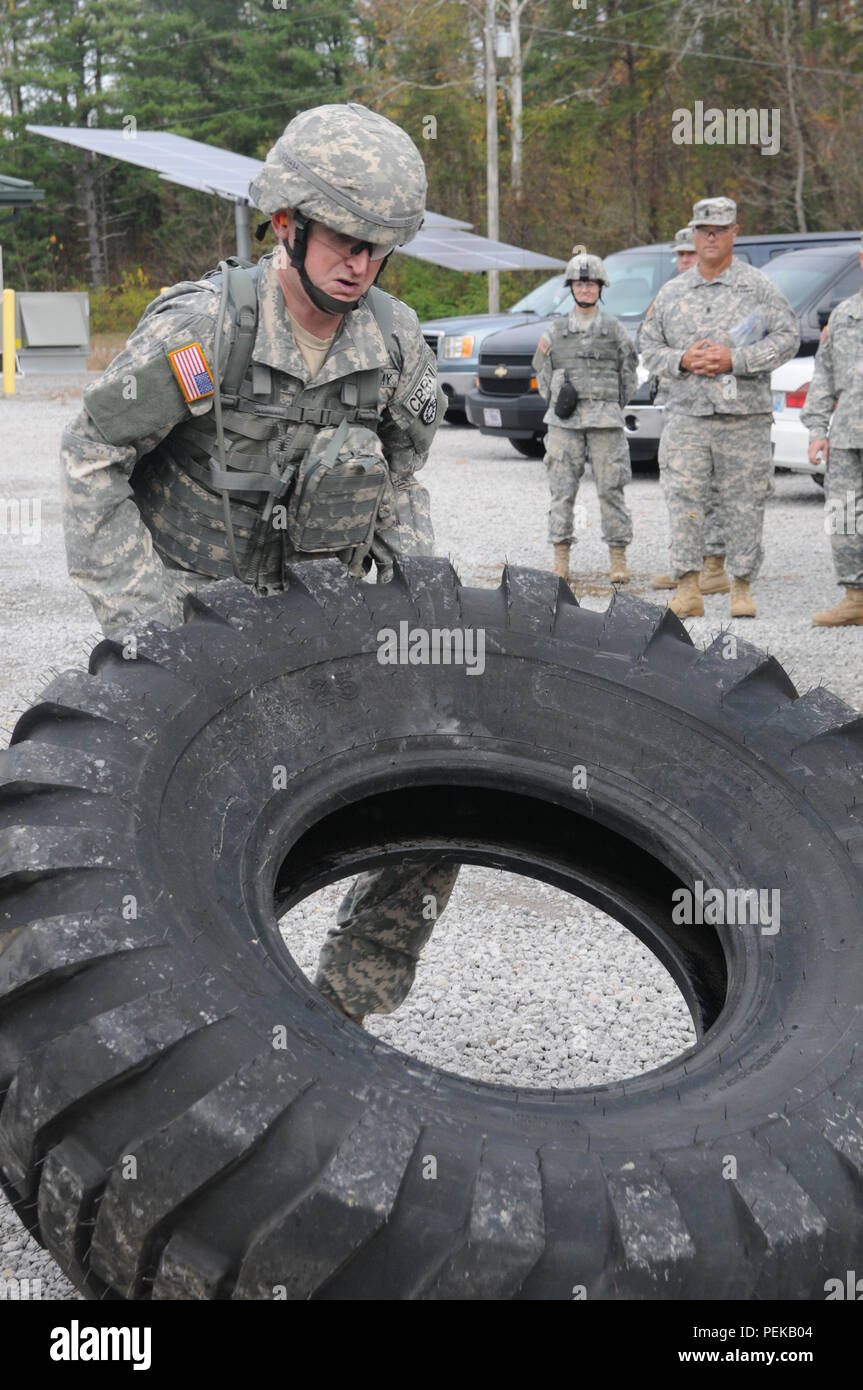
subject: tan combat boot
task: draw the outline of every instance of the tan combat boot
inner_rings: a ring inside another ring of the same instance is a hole
[[[835,607],[815,613],[811,621],[814,626],[822,626],[863,625],[863,589],[859,588],[846,587],[845,596]]]
[[[676,587],[674,577],[669,574],[655,576],[651,582],[651,588],[655,590],[670,590]]]
[[[731,583],[731,618],[756,617],[756,607],[751,596],[750,585],[748,581],[735,577]]]
[[[680,618],[703,616],[705,611],[702,597],[698,585],[698,571],[691,571],[684,574],[677,582],[675,595],[669,603],[668,607]]]
[[[569,576],[570,550],[570,543],[554,543],[553,549],[554,555],[552,570],[553,574],[568,580]]]
[[[702,594],[713,594],[730,592],[730,580],[725,568],[725,555],[703,557],[703,569],[699,579],[699,587]]]
[[[609,546],[610,566],[610,578],[612,583],[626,583],[631,577],[626,565],[626,548],[621,546]]]

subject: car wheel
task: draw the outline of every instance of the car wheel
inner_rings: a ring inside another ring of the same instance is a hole
[[[517,452],[528,458],[542,458],[545,453],[545,436],[536,435],[528,439],[521,439],[511,438],[510,442]]]

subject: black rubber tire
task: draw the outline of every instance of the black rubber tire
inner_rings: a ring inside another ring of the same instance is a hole
[[[535,435],[527,439],[511,438],[510,442],[516,451],[526,457],[535,459],[544,457],[546,444],[545,435]]]
[[[87,1296],[130,1299],[397,1298],[620,1298],[823,1299],[825,1281],[859,1267],[863,1244],[863,1117],[861,717],[821,688],[800,697],[775,660],[725,635],[701,653],[669,610],[617,593],[605,613],[579,609],[566,585],[548,574],[508,567],[498,590],[463,589],[446,562],[411,559],[385,587],[354,582],[335,560],[295,567],[286,594],[263,600],[231,581],[189,600],[183,627],[144,629],[133,660],[112,640],[95,648],[90,673],[61,674],[19,722],[0,766],[0,1165],[17,1211]],[[684,1057],[628,1081],[568,1092],[517,1090],[445,1074],[384,1046],[323,1002],[279,942],[276,913],[319,885],[418,845],[457,859],[523,869],[605,906],[653,946],[683,988],[702,1037]],[[781,929],[674,926],[670,893],[697,880],[714,887],[781,889]],[[378,631],[400,624],[484,630],[486,667],[380,665]]]

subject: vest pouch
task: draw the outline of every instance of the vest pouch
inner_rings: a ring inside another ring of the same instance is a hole
[[[286,529],[293,548],[299,552],[331,552],[353,547],[370,545],[376,529],[391,524],[395,517],[395,496],[387,462],[379,439],[370,429],[343,420],[339,425],[319,430],[300,463],[287,508]]]

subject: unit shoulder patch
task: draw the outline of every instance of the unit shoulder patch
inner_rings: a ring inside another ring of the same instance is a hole
[[[214,393],[214,383],[212,374],[204,356],[200,343],[193,342],[171,351],[167,355],[185,400],[189,405]]]
[[[551,346],[551,339],[545,332],[541,336],[537,345],[537,351],[541,352],[544,356],[548,352]]]
[[[408,411],[426,424],[434,423],[437,413],[436,370],[431,364],[424,364],[418,377],[410,388],[404,404]]]

